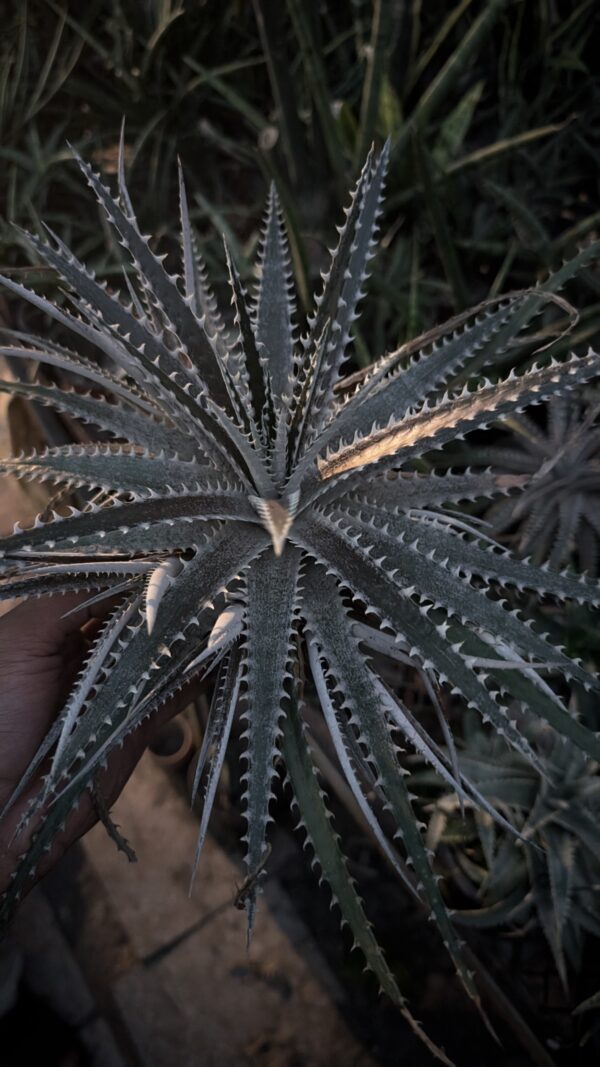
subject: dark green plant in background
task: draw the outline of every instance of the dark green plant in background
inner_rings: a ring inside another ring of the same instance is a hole
[[[544,774],[540,774],[519,756],[482,731],[474,719],[467,723],[459,760],[460,766],[476,783],[486,797],[516,825],[530,847],[499,830],[485,813],[472,810],[466,822],[461,818],[456,796],[447,796],[437,801],[430,816],[428,842],[434,848],[445,842],[455,862],[444,865],[453,873],[462,894],[473,901],[471,909],[455,912],[455,921],[472,929],[502,928],[513,932],[524,929],[533,918],[544,931],[563,985],[568,986],[567,961],[575,973],[579,970],[586,934],[600,935],[600,921],[596,901],[600,885],[600,853],[597,827],[600,814],[600,785],[597,762],[587,760],[572,747],[565,747],[557,736],[543,727],[526,712],[519,712],[524,731],[543,760]],[[574,699],[572,711],[578,710]]]
[[[243,276],[249,270],[266,179],[276,179],[289,231],[301,298],[306,310],[320,268],[325,265],[323,238],[330,241],[335,208],[372,139],[391,137],[392,152],[380,255],[370,283],[373,300],[361,321],[355,357],[360,363],[486,296],[528,284],[558,266],[597,226],[597,151],[591,133],[600,113],[592,41],[596,10],[593,0],[573,5],[546,0],[460,0],[455,6],[363,0],[345,4],[266,1],[192,4],[97,0],[84,5],[48,1],[16,4],[13,25],[5,34],[0,109],[4,216],[38,229],[40,216],[64,234],[79,255],[92,256],[101,275],[119,271],[115,254],[106,256],[106,231],[92,218],[74,179],[64,176],[65,135],[106,171],[114,170],[121,117],[127,115],[127,151],[133,191],[146,226],[159,237],[174,232],[175,158],[180,153],[191,183],[191,220],[206,233],[205,256],[215,278],[225,281],[213,228],[226,233]],[[576,304],[583,312],[576,336],[589,339],[599,323],[597,284],[588,270],[582,274]],[[0,264],[22,263],[13,230],[3,228]]]
[[[519,416],[510,421],[511,432],[499,437],[498,443],[487,450],[473,450],[470,456],[480,462],[484,459],[497,469],[528,476],[528,484],[519,500],[506,501],[492,506],[486,516],[495,534],[507,533],[507,539],[519,554],[528,554],[538,565],[546,560],[555,567],[574,560],[588,574],[597,573],[599,555],[600,521],[600,400],[591,391],[589,395],[550,401],[546,410],[546,426],[541,426],[529,417]]]

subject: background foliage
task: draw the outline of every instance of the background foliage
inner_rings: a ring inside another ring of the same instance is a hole
[[[359,357],[363,360],[489,295],[530,283],[556,265],[597,229],[598,146],[592,137],[600,111],[598,80],[593,79],[592,39],[598,16],[593,0],[571,3],[554,0],[462,0],[455,4],[361,0],[343,4],[270,0],[188,3],[177,0],[99,0],[86,4],[22,0],[4,34],[0,111],[3,217],[36,228],[41,216],[108,277],[118,268],[105,252],[108,237],[99,216],[91,215],[66,144],[67,138],[108,172],[115,170],[119,126],[124,115],[132,194],[149,233],[172,234],[177,205],[175,158],[180,153],[193,195],[193,222],[207,233],[208,268],[224,273],[222,252],[209,221],[233,241],[240,268],[246,271],[256,243],[266,181],[275,176],[283,199],[305,302],[322,265],[338,203],[373,139],[392,138],[392,157],[380,253],[372,283],[371,318],[360,323]],[[584,314],[577,333],[590,337],[599,322],[598,284],[589,273],[583,283]],[[0,231],[0,260],[4,266],[24,262],[18,235],[5,220]]]

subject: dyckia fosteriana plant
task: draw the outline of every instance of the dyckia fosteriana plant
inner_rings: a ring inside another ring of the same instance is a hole
[[[405,858],[414,870],[413,889],[429,907],[466,989],[477,994],[430,863],[398,746],[416,749],[459,796],[469,798],[503,821],[460,768],[373,668],[371,653],[417,664],[434,697],[440,684],[461,695],[507,743],[537,767],[536,755],[507,709],[515,697],[592,757],[600,755],[600,740],[571,715],[542,674],[550,670],[589,687],[590,676],[501,600],[507,585],[592,604],[600,601],[600,586],[584,578],[539,569],[494,546],[456,509],[460,502],[507,492],[503,478],[485,469],[429,475],[417,470],[419,457],[490,423],[587,381],[600,371],[600,358],[592,352],[557,364],[544,352],[545,364],[504,380],[468,385],[469,362],[488,366],[517,339],[547,297],[595,255],[588,248],[536,291],[514,295],[459,317],[427,347],[409,346],[382,358],[367,374],[340,389],[340,379],[374,242],[388,151],[365,163],[305,333],[298,343],[287,249],[276,194],[270,193],[255,292],[249,297],[228,254],[233,314],[228,322],[218,312],[193,240],[181,181],[182,277],[168,275],[137,225],[120,165],[117,200],[83,161],[79,164],[131,259],[126,302],[97,282],[55,235],[30,244],[69,286],[68,303],[59,308],[7,278],[3,284],[102,354],[95,363],[60,345],[19,334],[3,353],[73,372],[90,382],[90,392],[36,384],[2,384],[2,388],[46,404],[112,434],[115,443],[60,447],[2,462],[4,472],[91,491],[86,503],[0,541],[3,597],[85,591],[92,597],[119,594],[60,716],[23,781],[45,764],[45,785],[25,817],[40,824],[1,907],[5,919],[70,810],[113,748],[188,679],[218,667],[211,710],[194,786],[205,794],[198,849],[202,845],[234,715],[242,697],[246,748],[246,861],[250,876],[263,869],[275,762],[280,754],[302,824],[343,915],[385,991],[402,1002],[352,886],[317,778],[301,706],[311,678],[345,777],[380,845],[401,875],[406,870],[380,823],[382,805],[390,811]],[[256,879],[246,896],[250,924],[255,907]],[[452,389],[459,372],[468,384]]]

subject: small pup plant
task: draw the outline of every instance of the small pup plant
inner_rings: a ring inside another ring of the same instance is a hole
[[[220,315],[191,231],[184,183],[180,175],[182,274],[169,275],[136,221],[120,161],[116,199],[81,158],[78,162],[131,260],[125,300],[97,281],[55,234],[27,240],[69,288],[67,302],[58,306],[6,277],[2,283],[100,355],[97,361],[42,338],[15,333],[2,354],[71,372],[91,390],[2,381],[0,388],[46,405],[103,431],[102,443],[62,446],[1,462],[2,472],[88,492],[83,502],[0,541],[0,596],[6,598],[80,592],[112,605],[66,703],[8,805],[8,809],[41,769],[44,782],[18,827],[36,831],[1,903],[0,916],[5,923],[66,817],[116,747],[188,680],[216,671],[212,704],[193,788],[203,794],[197,865],[236,709],[242,697],[245,726],[246,908],[251,929],[265,858],[275,764],[281,758],[302,826],[345,921],[385,992],[410,1016],[363,911],[318,781],[303,709],[303,693],[313,685],[342,769],[367,822],[389,860],[431,912],[465,989],[477,1000],[475,983],[440,890],[413,803],[403,745],[419,753],[452,791],[506,825],[485,794],[375,670],[373,654],[416,664],[432,689],[448,686],[530,765],[540,770],[538,756],[509,710],[515,698],[586,754],[600,759],[600,740],[573,716],[544,676],[549,670],[589,688],[595,680],[503,600],[507,587],[593,605],[600,602],[600,585],[586,578],[539,568],[492,543],[457,505],[509,493],[505,478],[490,469],[424,474],[420,458],[533,404],[567,393],[600,373],[600,357],[592,351],[557,363],[547,354],[526,373],[495,381],[493,359],[515,343],[552,293],[595,257],[587,248],[539,287],[468,311],[428,337],[385,355],[362,376],[342,378],[377,232],[389,149],[370,154],[358,180],[313,312],[299,341],[286,239],[276,192],[269,196],[255,291],[248,295],[227,251],[233,315]],[[400,852],[382,829],[381,804],[394,819]],[[470,366],[490,368],[491,380],[469,377]]]

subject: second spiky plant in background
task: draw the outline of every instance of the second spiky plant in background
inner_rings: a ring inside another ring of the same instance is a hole
[[[586,754],[599,758],[600,740],[572,716],[543,673],[554,672],[591,687],[595,679],[501,600],[511,585],[592,605],[600,602],[599,584],[564,573],[546,573],[491,544],[453,505],[506,492],[504,480],[491,470],[417,474],[420,457],[523,408],[569,391],[600,373],[600,357],[593,353],[535,367],[519,376],[452,389],[453,378],[513,347],[548,296],[594,258],[594,248],[585,250],[539,288],[466,313],[422,350],[391,352],[342,393],[338,389],[375,239],[387,158],[386,150],[365,162],[302,343],[296,344],[286,240],[274,191],[269,202],[256,292],[250,300],[229,257],[233,322],[220,317],[196,251],[181,182],[183,277],[168,274],[137,225],[120,162],[118,200],[82,160],[80,166],[131,259],[128,302],[121,300],[79,263],[57,236],[28,238],[33,248],[68,283],[69,303],[61,308],[6,278],[3,284],[99,352],[111,371],[63,346],[20,333],[2,350],[5,355],[65,369],[90,382],[90,393],[33,383],[2,383],[0,388],[50,405],[106,432],[115,442],[52,449],[2,462],[2,472],[95,491],[93,499],[0,541],[0,596],[8,597],[81,591],[97,600],[118,594],[63,710],[7,806],[20,803],[24,787],[38,779],[39,791],[24,813],[18,831],[36,831],[1,905],[5,920],[71,811],[116,746],[185,682],[216,669],[213,701],[194,786],[204,794],[199,854],[240,694],[244,697],[246,756],[246,859],[251,886],[246,898],[250,926],[254,915],[258,878],[264,867],[276,757],[281,755],[304,829],[346,921],[384,989],[403,1007],[402,997],[377,945],[348,872],[316,774],[302,707],[302,680],[312,684],[344,773],[364,816],[391,864],[431,911],[465,988],[476,998],[474,982],[439,888],[413,802],[400,745],[415,749],[454,792],[478,805],[507,830],[507,821],[375,670],[372,655],[415,662],[435,686],[450,687],[526,760],[538,768],[539,758],[510,712],[510,699],[517,698]],[[380,804],[390,809],[412,879],[382,825]]]
[[[513,932],[521,930],[533,919],[544,932],[564,988],[568,985],[567,964],[579,971],[585,935],[600,936],[600,923],[595,903],[600,883],[600,853],[598,831],[600,793],[597,761],[587,760],[581,752],[562,743],[560,737],[526,714],[523,728],[545,763],[543,776],[473,722],[466,731],[459,758],[460,765],[493,804],[499,806],[524,837],[522,841],[495,828],[487,816],[472,809],[466,823],[457,824],[459,809],[457,797],[446,796],[433,805],[428,834],[429,843],[435,848],[448,837],[454,862],[450,864],[461,890],[473,899],[472,909],[455,913],[458,923],[481,929],[504,928]],[[578,702],[573,698],[572,712],[579,713]]]
[[[487,461],[497,469],[528,475],[527,483],[520,497],[492,505],[486,515],[496,533],[507,533],[514,548],[521,554],[528,554],[537,565],[547,560],[553,568],[576,559],[581,570],[594,574],[598,573],[600,528],[600,398],[592,394],[588,398],[575,396],[554,398],[547,406],[545,427],[524,415],[514,417],[509,424],[512,434],[485,452]]]

